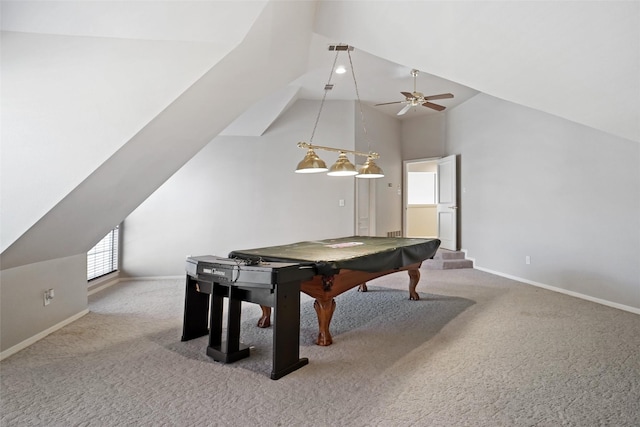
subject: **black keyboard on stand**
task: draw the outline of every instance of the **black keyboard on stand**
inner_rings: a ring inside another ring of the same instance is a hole
[[[271,377],[274,381],[307,364],[308,358],[299,358],[300,309],[300,283],[314,277],[314,270],[300,264],[252,262],[212,256],[187,257],[184,321],[183,325],[182,342],[209,334],[209,343],[206,351],[208,356],[219,362],[230,363],[249,356],[250,348],[240,341],[241,302],[246,301],[274,308],[275,316],[273,326],[273,359]],[[228,297],[227,324],[225,339],[223,341],[223,300]]]

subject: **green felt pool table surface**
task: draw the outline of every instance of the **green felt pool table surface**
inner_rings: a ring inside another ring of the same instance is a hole
[[[301,283],[300,290],[315,299],[314,306],[318,316],[319,330],[317,345],[327,346],[333,343],[329,327],[336,303],[334,297],[356,286],[363,292],[367,291],[366,282],[385,275],[401,271],[407,271],[409,275],[409,300],[420,300],[416,289],[420,276],[419,268],[424,260],[434,257],[441,240],[412,238],[351,236],[340,238],[301,242],[290,244],[244,250],[232,251],[228,258],[238,258],[262,263],[277,262],[296,262],[314,269],[315,274],[312,279]],[[259,327],[270,327],[271,307],[262,306],[263,315],[258,323]]]
[[[314,266],[319,274],[327,275],[334,274],[344,269],[373,272],[396,269],[428,259],[433,257],[441,242],[437,239],[430,239],[387,237],[351,236],[347,237],[310,241],[304,241],[290,244],[252,249],[232,251],[228,256],[231,258],[256,259],[269,262],[294,262],[307,263]]]

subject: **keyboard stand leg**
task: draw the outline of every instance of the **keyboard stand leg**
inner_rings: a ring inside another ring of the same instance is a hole
[[[214,287],[213,298],[214,304],[219,314],[214,317],[214,311],[212,306],[212,323],[209,346],[207,349],[207,355],[220,362],[229,363],[248,357],[250,354],[250,348],[240,342],[241,305],[242,300],[236,296],[238,289],[232,286],[226,287],[216,284]],[[228,294],[229,300],[227,318],[227,326],[226,341],[221,341],[222,329],[222,302],[223,298],[222,293],[223,288]]]
[[[273,361],[272,366],[271,379],[276,380],[308,364],[308,358],[299,358],[300,326],[300,282],[292,282],[288,283],[279,283],[275,290],[275,298],[274,305],[275,316],[273,328]]]

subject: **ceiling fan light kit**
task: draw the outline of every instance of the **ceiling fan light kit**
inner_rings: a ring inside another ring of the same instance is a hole
[[[382,169],[375,164],[375,159],[379,159],[379,154],[371,151],[365,153],[357,151],[316,145],[312,144],[315,133],[327,94],[333,87],[331,79],[335,69],[337,73],[336,64],[338,56],[341,51],[346,51],[348,55],[359,108],[360,108],[360,115],[365,137],[370,148],[370,143],[366,128],[356,79],[350,52],[354,49],[352,46],[340,44],[329,46],[329,51],[335,51],[336,53],[321,102],[309,143],[302,141],[296,145],[300,148],[307,149],[307,152],[303,160],[299,162],[295,171],[297,173],[313,173],[326,172],[330,176],[355,176],[358,178],[376,178],[385,177]],[[337,152],[339,153],[338,159],[331,167],[327,169],[325,162],[320,159],[315,152],[316,149]],[[367,158],[365,163],[359,170],[348,160],[347,153],[357,156],[362,156]]]
[[[413,76],[414,84],[413,92],[399,92],[405,97],[405,101],[398,101],[375,104],[377,106],[396,104],[407,104],[396,114],[399,116],[403,115],[413,107],[422,106],[438,111],[442,111],[446,109],[446,107],[441,105],[430,102],[432,100],[445,99],[454,98],[453,94],[448,93],[426,96],[422,93],[417,91],[416,86],[416,78],[419,73],[417,69],[411,69],[411,75]]]

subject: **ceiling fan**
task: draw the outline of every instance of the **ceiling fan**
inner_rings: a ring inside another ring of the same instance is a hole
[[[407,98],[403,101],[389,102],[385,103],[375,104],[377,106],[395,104],[407,104],[396,114],[399,116],[405,114],[410,108],[419,106],[419,105],[439,111],[443,110],[447,107],[429,102],[432,100],[454,98],[453,94],[449,93],[436,95],[424,96],[423,93],[416,91],[416,77],[420,71],[414,69],[410,72],[414,79],[414,88],[413,92],[400,92]]]

